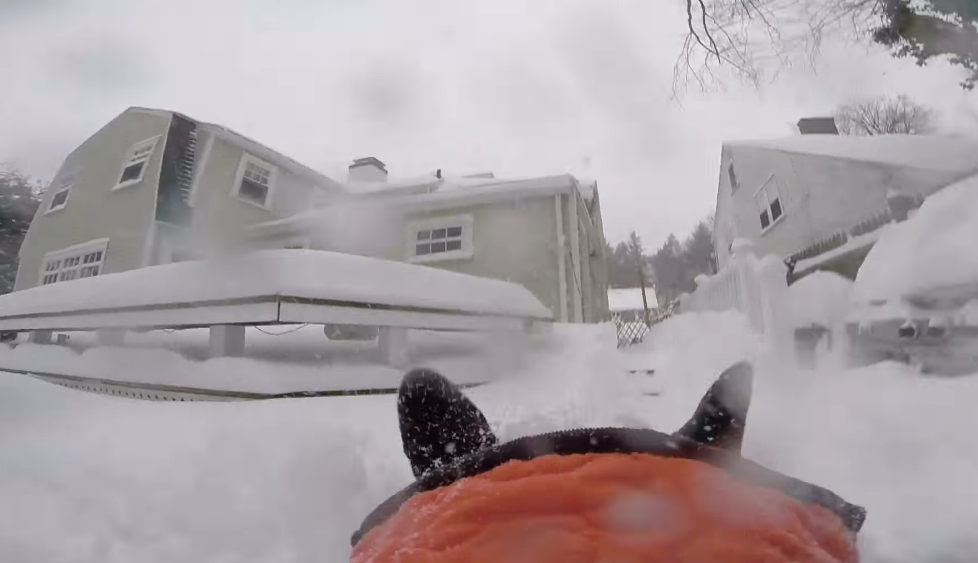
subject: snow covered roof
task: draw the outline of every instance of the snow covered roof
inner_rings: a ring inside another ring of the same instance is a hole
[[[637,310],[643,310],[644,306],[642,297],[641,288],[610,288],[608,292],[609,311],[614,312]],[[649,309],[653,309],[658,306],[655,291],[651,288],[646,288],[646,297]]]
[[[940,136],[912,135],[849,136],[835,135],[799,135],[785,138],[762,140],[728,141],[723,145],[732,149],[743,148],[754,148],[902,166],[947,172],[965,173],[978,170],[978,141]]]
[[[593,199],[596,188],[596,181],[580,181],[568,174],[549,176],[517,178],[500,178],[481,176],[444,177],[440,178],[431,175],[386,182],[348,183],[344,186],[351,195],[419,196],[417,200],[395,200],[399,203],[421,203],[429,201],[443,201],[447,199],[484,199],[488,196],[498,195],[504,197],[545,195],[568,192],[575,185],[587,202]]]
[[[351,195],[403,195],[413,193],[424,193],[432,191],[441,186],[444,180],[432,174],[428,174],[418,177],[406,178],[393,181],[369,182],[347,182],[344,186],[345,190]]]
[[[277,296],[466,312],[476,314],[521,316],[549,319],[553,314],[527,289],[517,284],[400,262],[316,250],[269,250],[212,260],[175,263],[37,287],[0,296],[0,317],[162,305],[166,304],[211,302]]]
[[[393,210],[400,212],[439,210],[499,201],[543,196],[570,192],[575,186],[586,201],[594,198],[596,191],[596,183],[582,183],[569,174],[560,175],[521,179],[475,178],[435,178],[435,184],[428,178],[382,183],[375,187],[372,183],[355,184],[371,188],[359,198],[350,183],[345,185],[348,197],[332,202],[327,206],[300,213],[287,218],[253,225],[250,229],[254,233],[280,232],[304,226],[317,226],[343,209],[374,209],[378,212]]]
[[[924,292],[961,286],[978,286],[978,254],[973,247],[978,238],[978,173],[945,188],[929,197],[914,216],[903,222],[892,225],[871,250],[860,268],[854,287],[854,297],[861,301],[907,297]]]

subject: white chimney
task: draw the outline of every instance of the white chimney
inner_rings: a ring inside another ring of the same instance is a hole
[[[357,159],[348,167],[348,183],[371,183],[386,182],[388,174],[385,164],[375,157],[367,157]]]

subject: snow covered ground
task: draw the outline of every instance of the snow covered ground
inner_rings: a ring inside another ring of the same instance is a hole
[[[208,329],[193,329],[174,331],[129,332],[125,335],[125,347],[100,347],[93,332],[70,332],[67,346],[57,346],[22,343],[12,348],[0,343],[0,369],[21,370],[111,380],[210,389],[276,394],[300,391],[323,391],[398,387],[402,372],[383,363],[376,341],[329,341],[320,325],[247,327],[245,358],[208,358]],[[486,333],[409,331],[407,356],[412,365],[424,365],[452,373],[457,383],[481,383],[494,379],[495,374],[516,371],[537,360],[535,351],[541,339],[522,333]]]
[[[398,438],[393,396],[279,400],[248,403],[152,403],[76,392],[21,376],[0,374],[0,561],[63,562],[283,562],[348,560],[350,535],[371,507],[411,480]],[[496,365],[504,378],[469,392],[504,440],[535,432],[586,425],[642,425],[670,431],[683,422],[719,371],[736,360],[751,359],[756,367],[755,401],[748,423],[745,455],[771,467],[829,488],[870,510],[860,541],[864,562],[971,561],[978,552],[976,486],[978,459],[971,413],[978,396],[978,377],[927,379],[892,363],[846,372],[827,356],[816,371],[801,371],[774,352],[735,313],[681,314],[654,328],[646,344],[617,352],[613,327],[560,327],[522,362]],[[476,355],[443,367],[447,375],[478,368],[465,363],[487,361]],[[656,368],[654,377],[626,370]]]

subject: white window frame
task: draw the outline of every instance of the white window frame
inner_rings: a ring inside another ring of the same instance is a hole
[[[143,180],[150,161],[154,155],[160,136],[156,136],[149,139],[144,140],[134,144],[126,153],[126,157],[117,175],[117,183],[112,189],[113,191],[118,190],[141,183]],[[136,164],[142,164],[138,177],[124,181],[122,181],[122,176],[125,170]],[[137,156],[136,152],[144,151]]]
[[[46,253],[41,262],[37,286],[45,285],[89,277],[94,277],[103,274],[109,240],[105,238],[90,241],[59,250]]]
[[[406,246],[405,250],[408,261],[412,263],[423,263],[453,260],[461,260],[470,259],[474,256],[473,233],[474,220],[471,214],[446,217],[440,217],[409,223],[406,235]],[[457,250],[418,255],[416,250],[419,232],[451,228],[454,227],[462,227],[461,237],[446,238],[445,240],[461,240],[461,248]]]
[[[271,210],[274,199],[276,181],[279,168],[248,153],[244,153],[241,158],[232,188],[231,195],[240,201],[267,210]],[[269,171],[269,177],[267,186],[268,190],[263,204],[241,196],[240,192],[246,169],[248,164],[264,168]]]
[[[70,193],[74,185],[78,173],[75,172],[65,176],[58,182],[58,187],[52,191],[52,196],[45,214],[47,214],[65,209],[70,198]],[[54,202],[58,195],[65,192],[68,192],[65,200],[61,205],[55,206]]]
[[[755,193],[752,198],[755,209],[755,215],[760,223],[760,215],[763,210],[767,211],[769,219],[769,224],[765,227],[761,225],[761,233],[764,234],[775,226],[785,217],[786,213],[783,196],[780,192],[780,187],[773,173],[768,178]],[[780,205],[780,214],[777,218],[773,218],[773,213],[771,203],[774,200],[778,200]],[[776,197],[771,198],[771,191],[773,191]],[[762,204],[765,206],[762,210]]]

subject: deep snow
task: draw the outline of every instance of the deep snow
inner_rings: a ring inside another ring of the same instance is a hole
[[[978,254],[973,249],[978,236],[978,175],[974,175],[945,188],[926,199],[920,209],[906,221],[889,226],[867,256],[858,273],[853,290],[853,298],[862,302],[873,300],[896,300],[929,291],[974,285],[978,279]]]
[[[399,442],[393,397],[346,397],[241,403],[154,403],[87,394],[14,375],[0,374],[0,560],[41,562],[241,562],[346,561],[350,535],[367,511],[411,479]],[[734,361],[750,358],[756,365],[755,402],[748,421],[745,455],[771,467],[823,486],[870,510],[860,541],[864,562],[971,561],[978,548],[974,475],[978,474],[978,455],[969,414],[978,395],[978,378],[928,379],[891,363],[849,372],[830,368],[801,372],[771,351],[760,336],[751,333],[744,318],[730,312],[680,315],[654,328],[646,343],[618,353],[611,327],[558,327],[529,360],[497,382],[468,391],[504,441],[527,433],[586,425],[642,425],[670,431],[683,422],[719,371]],[[630,374],[625,368],[656,368],[656,375]],[[464,361],[450,369],[465,370]]]

